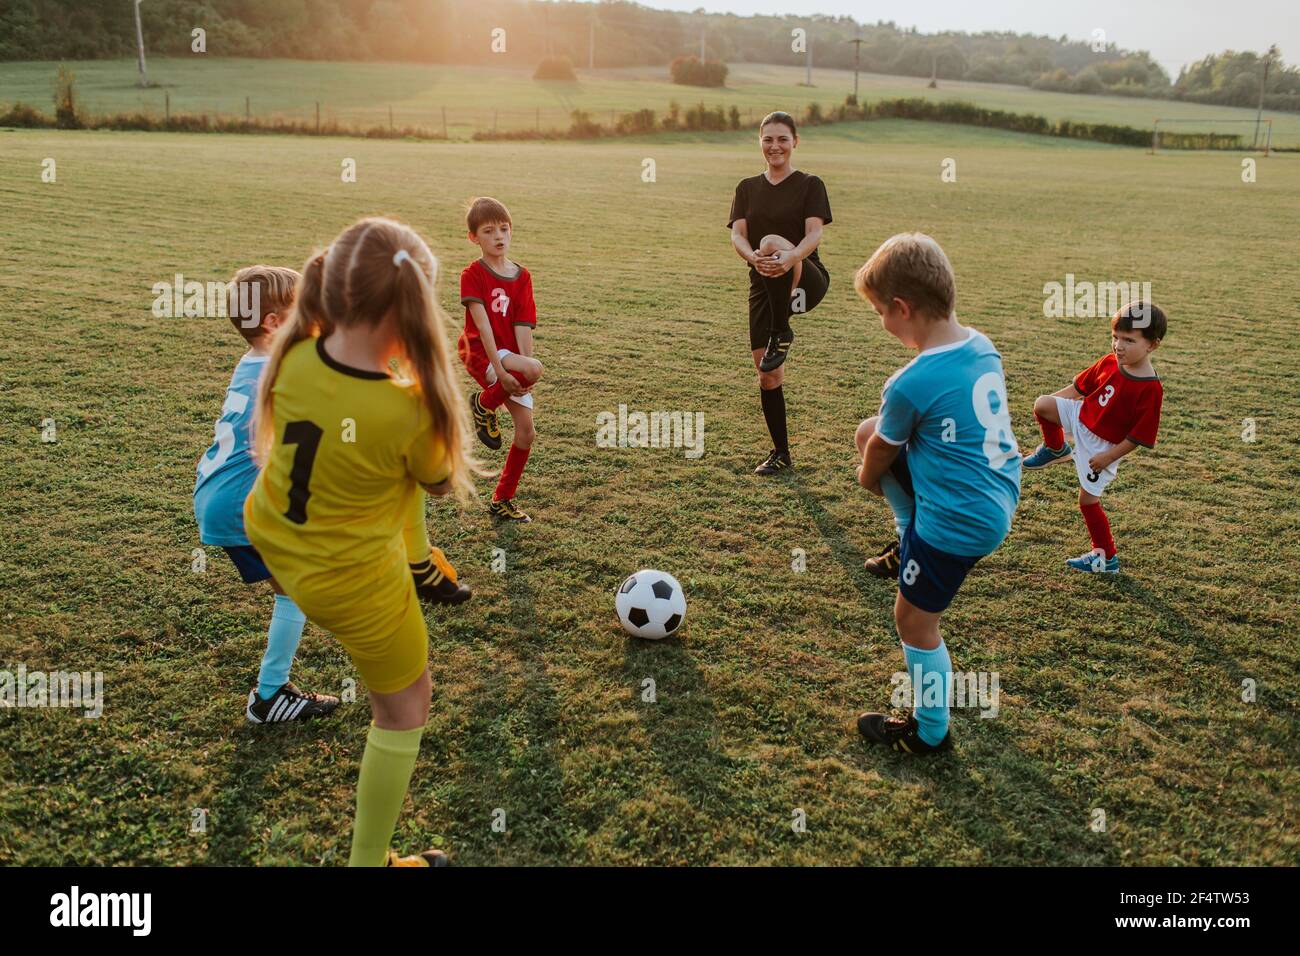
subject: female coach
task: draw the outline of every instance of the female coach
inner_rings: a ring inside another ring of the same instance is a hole
[[[833,221],[826,189],[820,178],[794,169],[791,164],[792,154],[799,142],[794,118],[783,112],[772,112],[760,122],[760,144],[767,166],[763,173],[740,181],[736,188],[728,222],[734,249],[750,266],[749,316],[751,352],[758,371],[762,409],[774,448],[754,472],[770,476],[791,466],[783,389],[785,360],[795,336],[790,324],[791,313],[807,313],[820,302],[828,290],[829,276],[817,253],[824,225]],[[756,250],[749,237],[761,237]]]

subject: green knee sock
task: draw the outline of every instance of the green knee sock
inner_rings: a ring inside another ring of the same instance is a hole
[[[349,866],[380,866],[384,864],[401,807],[415,764],[423,727],[403,731],[383,729],[372,724],[369,730],[357,785],[357,804]]]

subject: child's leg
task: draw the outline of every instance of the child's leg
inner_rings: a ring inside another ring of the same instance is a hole
[[[948,692],[952,667],[949,654],[940,634],[941,613],[927,612],[915,606],[899,592],[895,606],[895,619],[914,696],[914,715],[918,724],[918,736],[930,746],[937,746],[947,734],[949,723],[949,707]]]
[[[882,475],[880,482],[881,492],[894,514],[896,527],[900,540],[905,533],[913,518],[915,510],[915,502],[906,465],[905,448],[893,467]],[[864,454],[867,442],[874,432],[878,419],[875,415],[861,422],[854,439],[860,456]],[[908,476],[906,482],[900,480],[899,474]]]
[[[513,498],[530,453],[531,447],[535,439],[535,428],[533,422],[533,412],[531,408],[511,400],[506,406],[512,417],[514,428],[512,443],[497,486],[493,495],[493,501],[502,501]]]
[[[259,669],[257,693],[265,701],[270,699],[280,687],[289,682],[291,666],[306,623],[306,617],[291,598],[286,595],[272,577],[268,582],[275,595],[273,612],[267,634],[267,645]]]
[[[1052,451],[1058,451],[1064,447],[1065,439],[1056,402],[1056,397],[1052,395],[1040,395],[1034,402],[1034,414],[1040,426],[1045,446]]]
[[[1103,552],[1107,560],[1115,556],[1117,550],[1113,538],[1108,518],[1100,503],[1100,499],[1080,488],[1079,507],[1087,526],[1093,547]]]
[[[402,690],[391,694],[369,693],[374,720],[368,732],[357,787],[357,804],[349,866],[382,866],[385,862],[398,816],[409,785],[429,711],[431,688],[430,672],[426,668],[413,684]]]
[[[543,374],[544,368],[541,362],[534,358],[520,355],[512,352],[501,360],[503,367],[518,379],[523,386],[529,387],[537,382]],[[495,410],[505,403],[509,397],[500,382],[495,382],[480,393],[478,397],[479,402],[485,409]]]

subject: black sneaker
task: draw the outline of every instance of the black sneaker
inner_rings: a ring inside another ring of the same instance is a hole
[[[786,360],[789,351],[795,337],[794,329],[788,329],[783,332],[774,334],[769,340],[766,350],[759,363],[759,369],[763,372],[770,372],[781,366]]]
[[[294,721],[303,721],[332,713],[341,702],[336,697],[309,692],[302,692],[291,683],[285,683],[270,699],[263,700],[255,689],[250,692],[246,709],[246,717],[250,723],[261,724]]]
[[[430,557],[418,564],[413,563],[409,565],[415,582],[417,593],[420,599],[435,604],[460,604],[472,598],[472,589],[458,583],[456,572],[441,550],[435,547]]]
[[[857,717],[857,730],[867,741],[888,746],[897,751],[918,755],[934,754],[950,750],[952,746],[952,735],[949,731],[938,745],[930,745],[920,738],[918,722],[911,713],[889,715],[881,713],[867,712]]]
[[[490,503],[489,512],[495,519],[527,523],[532,520],[529,516],[514,504],[513,499],[505,499],[499,501],[495,500]]]
[[[768,476],[792,468],[792,463],[789,451],[779,452],[774,448],[767,458],[757,466],[754,472],[757,475]]]
[[[470,400],[471,412],[478,440],[489,449],[499,450],[503,444],[496,411],[485,408],[480,402],[479,393],[472,394]]]
[[[876,556],[866,559],[864,566],[869,573],[882,579],[897,578],[900,565],[900,543],[896,540],[891,542]]]

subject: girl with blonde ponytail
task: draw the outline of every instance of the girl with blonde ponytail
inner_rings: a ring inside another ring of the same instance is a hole
[[[388,848],[416,758],[431,696],[427,631],[408,554],[430,553],[424,518],[424,492],[469,500],[474,466],[463,450],[467,424],[451,371],[444,322],[433,291],[437,263],[424,241],[411,228],[387,218],[366,218],[354,224],[305,265],[294,310],[277,332],[259,390],[255,441],[262,470],[244,508],[247,534],[280,584],[311,620],[342,642],[367,686],[374,717],[361,763],[350,865],[444,865],[447,859],[439,850],[402,858]]]

